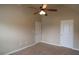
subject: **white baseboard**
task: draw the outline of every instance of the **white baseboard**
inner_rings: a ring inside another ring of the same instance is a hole
[[[29,45],[29,46],[26,46],[22,48],[10,52],[3,55],[9,55],[11,54],[22,50],[26,48],[30,47],[38,43],[34,43],[35,44]],[[61,47],[64,47],[60,45],[57,45],[57,44],[51,44],[52,43],[44,42],[44,41],[41,41],[42,43],[50,44],[50,45],[60,46]],[[79,51],[79,49],[76,49],[76,48],[70,48],[74,50],[76,50]],[[39,43],[39,42],[38,42]],[[67,48],[67,47],[66,47]]]
[[[3,54],[5,55],[9,55],[16,52],[20,51],[24,49],[35,45],[36,44],[38,43],[34,43],[34,44],[27,46],[24,47],[13,51]]]
[[[53,44],[43,41],[40,42],[44,43],[57,46],[63,47],[65,47],[60,45],[54,44]],[[79,49],[75,48],[69,48],[71,49],[79,51]],[[68,48],[67,46],[66,48]]]
[[[40,42],[52,45],[60,46],[62,45],[56,44],[54,44],[43,41]]]

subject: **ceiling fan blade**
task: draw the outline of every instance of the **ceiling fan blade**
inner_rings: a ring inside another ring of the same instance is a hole
[[[38,14],[40,12],[38,11],[33,14]]]
[[[33,10],[40,10],[38,8],[32,7],[27,7],[30,8]]]
[[[48,11],[59,11],[56,9],[45,9]]]

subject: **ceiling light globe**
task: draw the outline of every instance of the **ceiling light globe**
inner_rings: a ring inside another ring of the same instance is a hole
[[[41,15],[45,15],[46,14],[42,9],[42,12],[41,10],[39,14]]]

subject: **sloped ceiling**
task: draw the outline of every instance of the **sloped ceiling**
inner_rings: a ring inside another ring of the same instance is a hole
[[[50,8],[60,6],[64,6],[60,4],[48,4],[48,7],[46,8]],[[43,5],[41,4],[31,4],[32,7],[40,8],[39,7]]]
[[[64,6],[66,6],[78,12],[79,12],[79,4],[71,4],[67,5]]]
[[[48,7],[46,8],[55,8],[59,10],[59,8],[68,8],[75,11],[75,12],[79,14],[79,4],[48,4]],[[42,4],[25,4],[20,6],[30,7],[34,7],[39,9]]]
[[[48,8],[52,8],[59,7],[67,7],[72,9],[78,12],[79,12],[79,4],[48,4]],[[30,4],[30,6],[38,8],[43,4]]]

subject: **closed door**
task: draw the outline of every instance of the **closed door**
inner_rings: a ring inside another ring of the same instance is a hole
[[[36,43],[40,42],[41,40],[41,22],[37,21],[35,23],[35,39]]]
[[[61,21],[60,30],[60,42],[62,46],[70,48],[73,48],[73,37],[74,39],[73,34],[74,34],[73,29],[73,23],[74,25],[73,20],[63,20]]]

